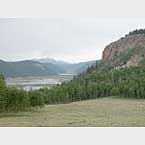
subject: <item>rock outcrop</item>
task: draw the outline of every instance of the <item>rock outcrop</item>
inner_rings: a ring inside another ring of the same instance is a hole
[[[145,34],[136,34],[132,35],[127,35],[127,36],[120,39],[112,43],[107,46],[106,47],[103,52],[102,59],[106,64],[112,64],[114,66],[137,66],[141,64],[145,59]]]

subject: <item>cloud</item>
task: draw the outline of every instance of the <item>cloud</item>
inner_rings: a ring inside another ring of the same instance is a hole
[[[10,18],[0,19],[0,58],[8,60],[27,59],[39,57],[52,57],[58,59],[75,62],[96,59],[100,59],[102,55],[102,51],[107,44],[119,38],[124,35],[131,30],[144,27],[145,21],[143,18],[125,18],[109,17],[111,18],[103,17],[74,17],[70,18],[68,17],[64,18],[60,17],[48,17],[44,18]]]

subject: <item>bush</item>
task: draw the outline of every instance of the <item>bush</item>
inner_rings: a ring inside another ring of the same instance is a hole
[[[8,110],[19,111],[27,109],[29,106],[30,108],[30,101],[29,103],[28,93],[26,91],[17,89],[14,87],[9,88],[7,89],[7,93],[4,100],[5,100],[5,109]]]
[[[111,95],[114,96],[118,96],[120,94],[119,89],[118,87],[113,87],[111,90]]]
[[[6,91],[6,86],[5,79],[3,75],[0,75],[0,95],[3,96],[5,95]]]
[[[29,97],[31,106],[40,106],[40,107],[44,106],[45,102],[44,104],[44,97],[43,93],[38,90],[33,91],[29,92]]]
[[[0,96],[0,112],[5,111],[6,107],[6,103],[7,105],[6,101],[5,96]]]
[[[40,106],[40,107],[44,106],[44,102],[45,104],[48,100],[48,90],[44,91],[44,92],[39,90],[35,91],[28,92],[21,89],[17,89],[16,87],[7,87],[5,81],[5,79],[3,75],[0,75],[0,111],[23,111],[31,107],[32,106]]]

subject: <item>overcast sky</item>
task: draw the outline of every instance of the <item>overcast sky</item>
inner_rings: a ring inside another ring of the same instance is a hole
[[[111,42],[116,40],[123,36],[130,31],[136,29],[141,28],[145,28],[145,19],[142,17],[48,17],[38,18],[0,18],[0,59],[9,60],[18,60],[36,58],[50,57],[59,60],[63,60],[71,62],[75,62],[101,59],[103,50],[105,46]]]

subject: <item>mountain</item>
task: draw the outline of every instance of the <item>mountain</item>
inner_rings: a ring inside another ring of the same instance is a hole
[[[38,62],[45,63],[50,63],[54,64],[59,67],[63,69],[64,71],[65,69],[65,73],[76,74],[80,73],[84,71],[89,67],[94,64],[95,64],[96,60],[89,61],[85,62],[75,63],[70,63],[63,61],[58,61],[54,59],[48,58],[45,58],[41,59],[32,59]]]
[[[8,62],[0,60],[0,72],[6,76],[34,76],[51,75],[55,75],[59,73],[63,73],[66,71],[61,68],[53,64],[49,63],[41,63],[34,61],[28,60],[16,62]]]
[[[87,67],[92,65],[95,61],[86,62],[73,64],[61,61],[57,61],[52,59],[48,59],[48,58],[46,59],[35,59],[35,62],[33,58],[33,60],[27,60],[15,62],[9,62],[1,60],[0,61],[0,73],[4,74],[7,77],[25,76],[40,76],[55,75],[67,73],[76,74],[81,72],[87,69]]]
[[[48,58],[41,58],[39,59],[35,58],[31,60],[36,61],[42,63],[53,63],[54,64],[58,61],[54,60],[56,59],[50,58],[46,57]]]
[[[88,70],[86,69],[91,66],[97,62],[93,60],[92,61],[84,62],[77,63],[75,64],[71,64],[69,68],[69,71],[74,71],[76,73],[80,73],[86,71],[84,70]]]
[[[127,35],[114,42],[105,47],[104,52],[103,50],[102,60],[104,63],[109,64],[115,67],[123,67],[136,66],[140,66],[145,65],[145,30],[143,29],[139,29],[141,30],[136,30],[131,32]]]

